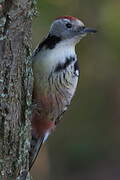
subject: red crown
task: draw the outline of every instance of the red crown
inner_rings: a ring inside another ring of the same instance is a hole
[[[78,18],[71,16],[60,16],[56,18],[56,20],[59,19],[63,19],[76,20],[80,20]]]

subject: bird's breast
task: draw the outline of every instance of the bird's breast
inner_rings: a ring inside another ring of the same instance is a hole
[[[56,47],[52,49],[48,49],[44,47],[43,47],[39,53],[35,56],[33,58],[33,72],[37,72],[45,74],[45,73],[48,74],[59,64],[64,64],[66,62],[66,58],[69,57],[73,57],[77,56],[75,54],[75,48],[73,44],[67,43],[65,42],[67,41],[59,43],[55,46]]]
[[[60,117],[70,104],[72,98],[75,92],[78,80],[78,74],[74,73],[76,72],[76,61],[77,63],[75,52],[73,47],[67,48],[64,46],[59,46],[55,48],[57,49],[52,49],[50,50],[44,49],[44,51],[40,52],[37,56],[33,57],[33,73],[34,79],[33,100],[33,104],[35,104],[35,107],[33,111],[33,115],[35,118],[34,114],[37,114],[37,119],[39,119],[39,122],[49,121],[56,122],[59,117]],[[46,123],[45,126],[46,128]]]

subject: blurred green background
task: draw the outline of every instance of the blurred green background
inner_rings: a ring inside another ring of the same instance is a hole
[[[79,18],[88,26],[96,28],[99,32],[95,35],[90,35],[82,40],[76,49],[78,56],[81,71],[81,75],[76,94],[69,109],[65,114],[62,121],[55,132],[51,135],[39,154],[39,156],[31,172],[34,180],[89,180],[116,180],[120,179],[120,0],[45,0],[39,0],[37,5],[38,9],[38,16],[33,19],[33,48],[37,47],[36,46],[47,33],[51,23],[57,16],[66,15],[71,15]]]

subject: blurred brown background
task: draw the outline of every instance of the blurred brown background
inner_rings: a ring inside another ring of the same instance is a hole
[[[118,0],[42,0],[38,0],[38,15],[33,22],[33,49],[40,42],[43,37],[47,33],[51,23],[57,16],[66,15],[71,15],[80,18],[88,26],[97,28],[99,32],[95,35],[90,35],[82,40],[77,47],[77,51],[81,70],[81,75],[76,94],[69,109],[65,114],[62,122],[58,127],[54,134],[52,134],[40,153],[38,158],[31,172],[34,180],[110,180],[120,180],[120,1]]]

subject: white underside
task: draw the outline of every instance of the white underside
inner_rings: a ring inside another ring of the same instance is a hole
[[[44,73],[48,72],[48,73],[52,71],[56,65],[56,64],[61,63],[65,63],[66,57],[75,56],[75,46],[76,42],[75,39],[69,39],[71,40],[66,40],[62,41],[55,46],[55,48],[51,49],[45,49],[45,48],[41,50],[38,54],[38,55],[35,56],[33,60],[34,61],[33,65],[33,69],[35,65],[35,69],[36,68],[42,72],[42,69]]]

